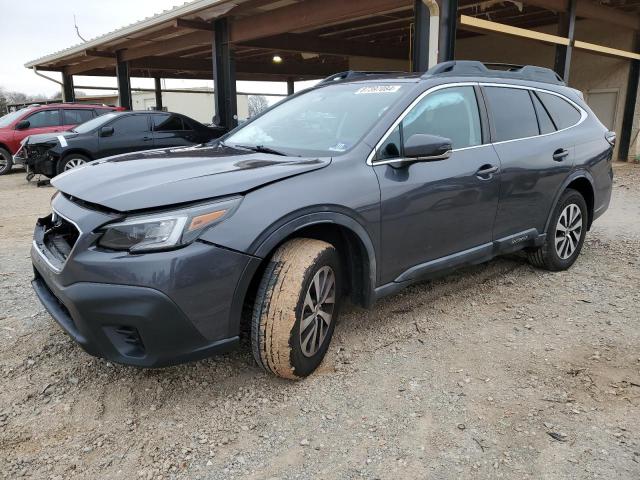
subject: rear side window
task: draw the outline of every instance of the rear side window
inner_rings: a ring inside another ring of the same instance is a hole
[[[546,109],[542,104],[536,94],[532,91],[532,97],[539,124],[541,134],[553,133],[556,129],[554,124]]]
[[[572,126],[578,123],[581,117],[581,113],[572,105],[567,101],[556,95],[540,92],[538,92],[540,99],[553,119],[558,129],[564,129]]]
[[[490,113],[495,129],[495,135],[494,142],[504,141],[535,136],[539,134],[538,122],[532,101],[528,90],[503,87],[485,87],[485,91],[490,108]]]
[[[63,119],[63,125],[77,125],[85,122],[93,118],[93,111],[89,109],[62,109]]]
[[[59,126],[60,122],[59,109],[54,109],[52,110],[45,110],[39,111],[33,114],[26,118],[30,123],[29,128],[41,128],[55,126]]]
[[[154,131],[179,131],[189,129],[183,123],[182,118],[175,115],[153,115]]]
[[[96,108],[95,111],[97,116],[101,116],[101,115],[114,112],[114,110],[113,109],[101,108]]]
[[[149,131],[147,115],[131,115],[115,120],[111,125],[114,129],[114,134],[117,135],[135,134]]]

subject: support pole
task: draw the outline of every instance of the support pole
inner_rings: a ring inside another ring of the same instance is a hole
[[[569,0],[568,11],[559,13],[558,34],[559,36],[568,38],[570,42],[569,45],[557,45],[556,47],[554,68],[555,72],[562,77],[566,84],[569,84],[569,79],[572,53],[575,31],[577,0]]]
[[[640,77],[640,60],[631,60],[630,64],[625,103],[624,105],[623,118],[618,151],[618,159],[624,161],[628,161],[630,153],[632,134],[634,127],[634,120],[637,102],[638,102],[638,89]],[[640,51],[640,33],[636,31],[634,41],[634,52]]]
[[[295,92],[295,84],[293,79],[292,78],[288,78],[287,81],[287,95],[289,96],[294,94]]]
[[[414,0],[414,30],[412,42],[412,72],[425,72],[429,67],[429,48],[430,26],[430,12],[423,0]]]
[[[439,42],[438,61],[441,62],[455,60],[455,46],[457,27],[457,20],[458,0],[440,0],[440,14],[439,37]]]
[[[214,21],[213,44],[213,71],[215,106],[215,116],[214,123],[227,129],[230,130],[237,126],[237,104],[235,63],[229,40],[229,26],[227,17]]]
[[[75,102],[75,94],[74,87],[73,76],[63,72],[62,75],[62,100],[66,103],[70,103]]]
[[[129,70],[129,63],[126,61],[122,61],[120,51],[117,55],[116,73],[118,90],[119,106],[123,107],[129,110],[132,110],[132,100],[130,79]]]
[[[154,77],[155,95],[155,110],[162,111],[163,109],[162,95],[161,80],[160,78],[156,77],[155,79]]]

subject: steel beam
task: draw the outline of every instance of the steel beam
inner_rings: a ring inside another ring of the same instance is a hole
[[[626,95],[623,114],[621,133],[619,141],[618,159],[626,162],[629,158],[636,106],[638,101],[638,91],[640,76],[640,60],[635,59],[630,62],[629,72]],[[640,33],[636,31],[634,39],[634,51],[638,52],[640,49]]]
[[[75,102],[75,92],[74,87],[73,76],[63,71],[62,74],[62,98],[63,102]]]
[[[129,68],[129,64],[127,61],[123,61],[121,57],[121,52],[117,52],[116,72],[118,91],[119,106],[123,107],[130,110],[132,109],[132,100]]]
[[[162,111],[163,109],[162,95],[161,80],[159,77],[154,78],[155,96],[155,110]]]
[[[230,130],[237,126],[237,111],[236,78],[235,63],[232,50],[229,41],[229,24],[227,18],[222,18],[214,22],[214,27],[212,47],[213,51],[213,67],[214,87],[215,109],[215,123]]]
[[[564,80],[568,84],[569,80],[571,61],[575,31],[577,0],[569,0],[568,11],[559,13],[558,36],[569,38],[569,45],[556,45],[554,69]]]
[[[440,8],[439,40],[438,61],[441,62],[454,60],[455,56],[455,46],[457,26],[457,18],[458,0],[439,0]]]

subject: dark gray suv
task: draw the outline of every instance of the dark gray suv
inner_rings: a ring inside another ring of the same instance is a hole
[[[32,248],[35,292],[52,316],[88,353],[126,364],[153,368],[205,357],[237,345],[246,317],[256,362],[270,372],[289,379],[307,376],[320,364],[326,352],[345,296],[364,307],[413,283],[461,266],[488,261],[495,256],[524,249],[535,266],[555,271],[569,268],[576,260],[592,222],[607,209],[611,195],[614,134],[603,126],[576,91],[565,86],[551,70],[535,67],[490,68],[478,62],[441,63],[424,74],[384,74],[349,72],[332,76],[315,87],[291,97],[213,143],[194,147],[149,151],[98,160],[54,178],[53,184],[59,191],[52,200],[52,214],[37,221]]]

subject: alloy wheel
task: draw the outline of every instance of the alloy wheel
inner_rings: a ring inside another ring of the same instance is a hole
[[[299,330],[299,339],[302,352],[307,357],[311,357],[317,353],[327,335],[332,321],[336,295],[335,273],[331,267],[325,266],[318,270],[314,276],[312,281],[306,293]]]
[[[64,167],[64,171],[67,171],[80,166],[86,163],[83,159],[79,158],[72,158],[67,161],[67,162]]]
[[[580,241],[583,227],[583,220],[582,213],[578,205],[574,204],[569,204],[564,209],[558,219],[556,227],[555,244],[556,251],[559,257],[563,260],[570,258],[576,250]]]

